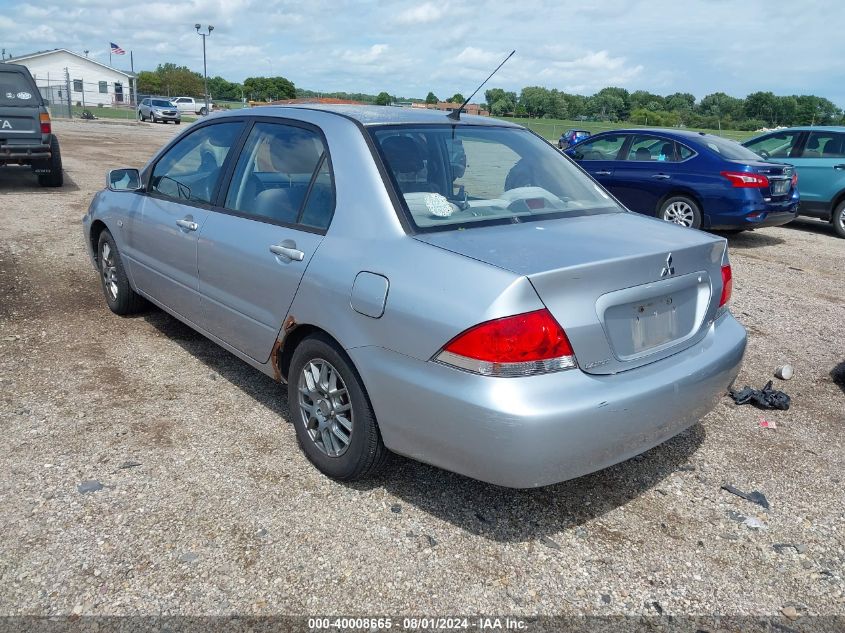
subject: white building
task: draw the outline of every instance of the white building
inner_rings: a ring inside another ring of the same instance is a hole
[[[26,66],[33,76],[43,96],[52,104],[67,103],[67,95],[69,86],[71,105],[89,107],[131,105],[134,100],[135,88],[135,75],[131,72],[119,70],[82,55],[66,49],[55,49],[5,59],[5,61]]]

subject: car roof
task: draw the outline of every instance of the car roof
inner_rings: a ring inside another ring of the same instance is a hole
[[[292,111],[301,110],[319,111],[337,115],[352,119],[365,126],[423,124],[454,124],[455,122],[447,116],[448,112],[431,109],[388,106],[328,104],[293,104],[283,105],[256,106],[251,108],[227,111],[229,115],[241,115],[291,117]],[[522,126],[495,118],[461,113],[460,124],[521,128]]]
[[[755,134],[759,136],[766,134],[793,131],[826,131],[845,132],[845,126],[826,126],[817,125],[813,126],[796,126],[785,128],[772,129],[763,131],[759,131]]]
[[[726,137],[720,137],[716,135],[697,131],[671,128],[625,128],[621,129],[608,130],[600,134],[651,134],[663,136],[677,140],[685,140],[694,141],[709,137],[720,138],[724,139]]]

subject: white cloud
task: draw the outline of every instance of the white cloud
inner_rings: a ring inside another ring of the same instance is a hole
[[[428,24],[439,21],[446,13],[444,5],[436,5],[430,2],[424,4],[413,6],[399,13],[395,18],[395,22],[399,24],[405,25]]]
[[[389,48],[387,44],[376,44],[365,50],[346,50],[342,56],[342,60],[355,64],[371,64],[382,58]]]

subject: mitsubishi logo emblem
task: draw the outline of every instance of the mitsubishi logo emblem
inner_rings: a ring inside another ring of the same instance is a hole
[[[673,266],[673,262],[672,253],[668,253],[665,263],[665,267],[661,271],[660,276],[663,277],[671,276],[675,274],[675,270]]]

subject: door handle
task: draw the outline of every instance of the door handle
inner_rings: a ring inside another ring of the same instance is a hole
[[[286,240],[280,245],[271,245],[269,248],[270,252],[278,256],[282,256],[294,261],[302,261],[304,258],[304,252],[295,248],[295,243],[291,240]]]
[[[608,170],[599,170],[594,172],[595,175],[603,176],[607,176],[612,175],[612,171]]]
[[[198,224],[190,220],[184,219],[176,220],[176,224],[181,228],[191,231],[196,231],[198,228]]]
[[[666,180],[670,179],[670,175],[666,174],[655,174],[651,176],[653,178],[662,180]]]
[[[845,164],[839,164],[833,166],[833,169],[838,170],[845,170]]]

